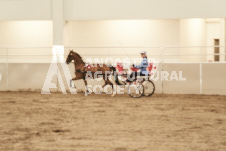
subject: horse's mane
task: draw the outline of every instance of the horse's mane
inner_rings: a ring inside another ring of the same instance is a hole
[[[74,54],[82,60],[82,62],[84,62],[82,58],[78,53],[74,52]]]

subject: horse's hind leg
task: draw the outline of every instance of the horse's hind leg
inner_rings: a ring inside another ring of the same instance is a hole
[[[112,97],[116,95],[116,89],[115,88],[117,87],[113,87],[117,85],[116,81],[115,83],[115,79],[114,75],[110,75],[108,78],[108,82],[109,80],[111,87],[112,85]]]
[[[105,83],[102,87],[103,91],[105,89],[103,88],[107,85],[108,85],[112,86],[113,89],[113,86],[111,82],[109,79],[109,76],[103,75],[103,79],[105,82]],[[106,91],[105,93],[107,93]]]
[[[112,85],[112,83],[107,79],[105,82],[105,83],[102,87],[104,91],[105,91],[104,87],[107,85],[113,86]],[[108,94],[110,94],[108,92],[104,92]],[[107,91],[107,90],[106,89],[106,91]]]
[[[89,93],[87,85],[87,83],[86,79],[82,79],[84,80],[85,88],[85,95],[87,96]]]
[[[105,81],[105,85],[104,83],[103,88],[107,85],[111,85],[112,84],[109,79],[109,77],[103,76],[103,80]]]

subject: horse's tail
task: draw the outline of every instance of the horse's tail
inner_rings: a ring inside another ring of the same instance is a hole
[[[116,73],[116,68],[112,66],[110,68],[112,72],[113,70],[113,76],[114,74],[115,81],[117,85],[121,85],[119,82],[118,77]]]

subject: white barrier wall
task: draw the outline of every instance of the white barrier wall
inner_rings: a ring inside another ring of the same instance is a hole
[[[8,73],[7,64],[5,63],[0,63],[0,91],[4,91],[8,90],[8,85],[7,80],[8,82],[7,76],[8,78],[8,74],[7,71]]]
[[[24,63],[18,64],[12,63],[8,65],[8,74],[7,71],[7,65],[2,63],[0,65],[0,72],[2,77],[0,83],[0,91],[4,91],[8,90],[13,91],[29,91],[27,90],[36,91],[40,91],[44,84],[50,64],[46,63],[41,64],[33,63]],[[199,64],[193,63],[189,64],[185,63],[167,63],[163,65],[163,68],[159,65],[158,71],[162,70],[169,73],[168,80],[165,79],[161,82],[161,76],[154,82],[156,86],[156,93],[173,94],[200,94],[200,68]],[[202,71],[202,94],[213,94],[226,95],[226,70],[224,70],[226,67],[226,63],[215,64],[207,63],[203,64]],[[75,82],[78,92],[84,89],[84,84],[82,80],[80,80]],[[63,73],[60,64],[59,66],[61,75],[63,79],[65,87],[68,91],[68,88],[65,77]],[[52,83],[56,84],[59,92],[61,91],[60,86],[57,80],[56,75],[52,79]],[[98,82],[92,81],[88,81],[88,84],[94,85],[97,84],[104,84],[104,81]],[[74,76],[74,69],[73,64],[70,64],[69,67],[72,77]],[[181,78],[186,78],[186,82],[185,80],[180,81],[180,77],[179,72],[182,72]],[[177,77],[172,75],[173,70],[177,73]],[[52,92],[57,91],[57,89],[51,89]],[[174,79],[170,81],[170,77],[174,77]]]
[[[41,91],[49,69],[49,64],[41,63],[26,63],[22,64],[14,63],[10,63],[8,66],[8,90],[15,91]],[[56,83],[57,86],[57,78],[56,76],[52,78],[52,83]],[[53,89],[50,91],[55,91],[58,89]],[[4,79],[6,78],[5,76]]]
[[[188,63],[190,64],[182,63],[167,63],[163,65],[163,71],[165,71],[170,74],[169,75],[167,78],[164,78],[163,85],[163,93],[170,94],[200,94],[200,71],[199,64],[195,63]],[[175,77],[173,74],[175,74],[176,73]]]
[[[226,63],[213,63],[215,64],[204,63],[202,69],[203,67],[202,74],[203,72],[202,79],[203,93],[206,94],[213,94],[226,95]]]

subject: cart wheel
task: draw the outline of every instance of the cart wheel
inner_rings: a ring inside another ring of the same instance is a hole
[[[144,91],[143,95],[145,96],[149,96],[153,95],[155,91],[155,87],[154,83],[150,80],[146,80],[148,81],[145,81],[142,83],[144,87]]]
[[[138,98],[142,96],[144,92],[144,88],[143,85],[139,82],[135,83],[137,82],[132,82],[128,87],[128,93],[131,97],[136,98]]]

